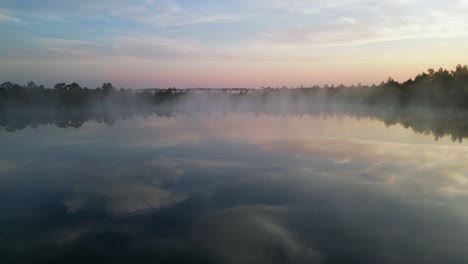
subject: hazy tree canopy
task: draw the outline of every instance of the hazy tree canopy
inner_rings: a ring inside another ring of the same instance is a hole
[[[320,102],[358,104],[391,107],[405,107],[409,106],[428,107],[436,109],[443,108],[454,108],[463,109],[468,108],[468,65],[457,65],[454,70],[448,70],[441,68],[437,70],[431,68],[402,83],[397,81],[390,77],[379,85],[370,86],[361,84],[348,86],[341,84],[337,86],[332,85],[316,86],[307,87],[302,85],[297,88],[289,88],[285,86],[274,88],[269,87],[257,90],[241,89],[229,89],[221,90],[223,94],[234,100],[252,100],[259,97],[264,99],[285,97],[310,103]],[[0,89],[0,106],[4,109],[8,107],[42,106],[47,107],[61,107],[87,105],[91,103],[107,104],[112,103],[137,105],[143,103],[158,104],[177,99],[189,94],[193,97],[197,94],[202,93],[206,96],[211,96],[213,100],[221,99],[216,90],[177,90],[177,88],[144,90],[128,90],[122,89],[118,90],[109,82],[103,83],[101,87],[94,89],[83,88],[77,83],[58,83],[52,88],[46,88],[31,81],[24,85],[8,82],[1,84]]]
[[[115,89],[111,83],[110,82],[108,83],[104,83],[101,88],[103,89],[101,90],[105,93],[108,93],[112,91],[115,91]]]
[[[460,141],[468,136],[468,124],[465,120],[468,109],[468,67],[459,64],[455,70],[437,69],[429,69],[402,83],[396,81],[390,77],[379,85],[363,85],[313,86],[309,87],[303,86],[293,89],[285,87],[268,87],[261,89],[187,89],[179,90],[174,88],[135,90],[121,88],[117,91],[111,83],[105,83],[100,87],[93,89],[82,87],[77,83],[58,83],[52,88],[46,88],[33,82],[22,85],[6,81],[0,85],[0,130],[12,131],[29,127],[36,127],[41,124],[53,123],[60,127],[79,127],[86,121],[91,120],[112,125],[116,119],[123,119],[136,115],[156,115],[168,117],[180,114],[188,114],[204,112],[239,112],[298,115],[348,115],[359,118],[364,117],[376,118],[383,121],[389,126],[399,123],[420,133],[432,133],[437,138],[450,134],[453,140]]]

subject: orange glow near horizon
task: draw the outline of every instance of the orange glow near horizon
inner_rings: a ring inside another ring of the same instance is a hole
[[[137,88],[164,87],[247,87],[251,88],[284,86],[293,87],[301,86],[351,84],[378,84],[390,76],[399,81],[405,81],[430,68],[452,69],[459,64],[467,64],[466,48],[468,44],[468,6],[465,1],[456,1],[450,5],[442,5],[437,1],[414,2],[406,1],[372,1],[372,9],[367,1],[328,1],[326,6],[315,1],[279,0],[272,3],[258,0],[250,1],[249,5],[221,1],[214,7],[205,3],[188,3],[176,0],[165,3],[150,1],[132,2],[117,0],[84,7],[77,2],[32,5],[10,1],[8,5],[0,8],[0,29],[6,41],[0,45],[0,81],[24,83],[31,80],[49,86],[59,82],[76,82],[89,87],[96,87],[105,82],[111,82],[117,87]]]

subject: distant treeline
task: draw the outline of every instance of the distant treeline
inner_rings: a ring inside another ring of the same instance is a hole
[[[452,71],[441,69],[437,71],[430,69],[403,83],[396,82],[391,78],[379,85],[335,86],[315,87],[246,89],[157,89],[145,90],[115,89],[112,84],[106,83],[95,89],[83,88],[76,83],[68,84],[60,83],[49,89],[31,82],[24,86],[8,82],[0,85],[0,131],[15,131],[30,127],[35,128],[42,125],[52,124],[64,128],[78,128],[84,123],[92,120],[112,125],[115,121],[140,116],[149,116],[154,115],[168,117],[183,115],[214,113],[242,113],[297,116],[306,115],[322,117],[346,115],[355,118],[370,118],[382,121],[389,125],[400,124],[420,133],[433,134],[436,139],[447,135],[458,141],[468,137],[468,67],[459,65]]]
[[[100,87],[93,89],[84,88],[76,83],[67,84],[63,83],[56,84],[53,88],[47,88],[42,85],[38,85],[31,81],[25,85],[20,85],[15,83],[7,82],[0,85],[0,107],[31,106],[66,107],[87,106],[91,104],[100,104],[104,103],[123,104],[145,102],[152,102],[156,103],[175,98],[177,94],[183,93],[174,89],[161,90],[155,93],[135,91],[122,88],[118,90],[110,83],[105,83]]]
[[[438,69],[438,70],[430,69],[404,82],[397,82],[390,77],[379,85],[322,86],[289,88],[288,87],[255,89],[180,90],[173,88],[162,90],[145,90],[117,89],[110,83],[104,83],[101,87],[94,89],[83,88],[77,83],[66,84],[62,83],[56,84],[52,89],[30,82],[25,85],[7,82],[0,85],[0,111],[10,108],[23,107],[78,107],[90,105],[101,105],[116,104],[122,106],[146,104],[158,104],[175,101],[188,95],[196,103],[196,97],[208,99],[210,104],[216,104],[219,99],[231,99],[234,105],[244,102],[267,103],[285,97],[288,102],[315,103],[336,103],[361,104],[374,106],[401,107],[411,106],[437,108],[468,109],[468,66],[457,65],[455,70]]]

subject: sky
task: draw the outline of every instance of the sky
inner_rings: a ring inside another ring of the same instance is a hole
[[[429,68],[453,68],[458,64],[468,64],[468,1],[402,0],[236,0],[139,0],[0,0],[0,82],[11,81],[23,83],[31,80],[49,86],[61,82],[75,82],[93,89],[105,82],[111,82],[117,87],[135,88],[242,87],[255,88],[264,87],[336,84],[378,83],[390,76],[402,82]]]

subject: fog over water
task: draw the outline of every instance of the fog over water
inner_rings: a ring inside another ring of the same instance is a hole
[[[468,0],[441,1],[309,0],[248,0],[244,1],[134,0],[0,0],[0,203],[0,264],[147,264],[441,264],[468,264],[468,66],[464,55],[468,44]]]
[[[227,113],[193,113],[166,117],[154,115],[117,119],[109,125],[91,120],[74,127],[62,128],[52,124],[0,132],[0,205],[0,262],[5,263],[126,263],[130,262],[171,263],[465,263],[468,259],[468,212],[466,205],[468,194],[466,158],[468,147],[465,143],[453,142],[450,133],[435,141],[434,136],[416,132],[398,123],[390,125],[368,116],[338,115]]]

